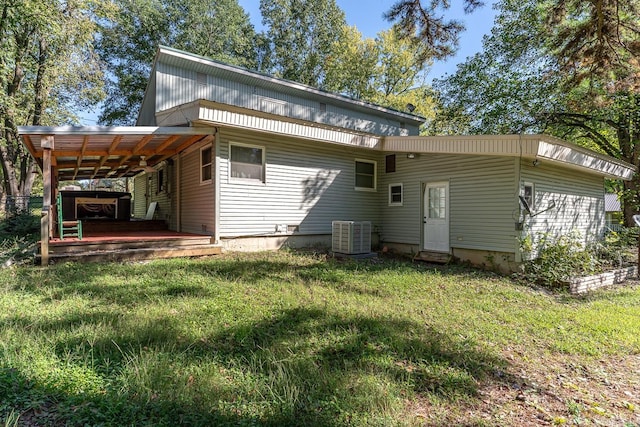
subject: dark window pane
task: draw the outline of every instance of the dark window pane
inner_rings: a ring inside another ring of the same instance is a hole
[[[396,156],[397,155],[393,154],[391,155],[387,155],[386,158],[386,163],[385,172],[387,173],[391,173],[396,171]]]

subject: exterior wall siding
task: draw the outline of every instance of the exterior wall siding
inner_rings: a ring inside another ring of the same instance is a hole
[[[397,153],[396,158],[396,172],[388,173],[381,173],[381,200],[382,221],[381,242],[411,245],[422,245],[423,221],[423,183],[449,181],[450,247],[455,248],[474,249],[514,253],[516,236],[514,214],[517,209],[516,178],[516,165],[513,159],[483,156],[467,156],[422,154],[413,159],[408,159],[405,153]],[[403,206],[388,206],[389,184],[403,184]]]
[[[193,148],[180,156],[179,160],[180,188],[180,196],[181,206],[179,231],[199,234],[214,235],[215,227],[215,199],[214,195],[215,183],[215,174],[212,173],[213,179],[208,183],[200,184],[200,145]],[[215,148],[212,144],[212,152]]]
[[[219,134],[220,194],[220,238],[246,236],[265,236],[294,234],[305,235],[330,234],[332,220],[372,221],[374,225],[380,224],[379,191],[355,191],[355,159],[365,159],[377,161],[379,175],[381,154],[372,150],[355,150],[328,144],[316,144],[308,141],[229,129],[225,129]],[[260,146],[265,148],[265,183],[252,183],[235,180],[229,176],[229,142]]]
[[[146,213],[147,205],[146,197],[147,179],[145,175],[139,174],[134,177],[133,206],[133,216],[136,218],[144,218]]]
[[[148,207],[151,202],[157,202],[154,219],[164,220],[169,226],[174,219],[175,212],[172,208],[172,199],[170,189],[173,187],[165,185],[165,189],[158,189],[158,173],[143,173],[136,176],[134,180],[134,217],[139,218],[145,218]],[[166,181],[169,168],[165,166],[163,172]]]
[[[577,232],[585,243],[594,241],[603,236],[605,225],[604,181],[601,176],[583,173],[570,169],[551,167],[542,163],[535,167],[528,161],[522,161],[522,183],[527,182],[533,183],[535,194],[534,216],[525,218],[525,229],[536,243],[543,234],[548,234],[555,237],[573,232]]]
[[[319,100],[312,97],[305,98],[284,92],[278,87],[262,87],[207,74],[205,83],[199,80],[197,71],[157,63],[155,108],[157,113],[195,100],[202,99],[282,116],[380,135],[417,135],[419,131],[417,126],[401,122],[399,118],[395,119],[390,115],[385,116],[367,113],[334,104],[328,99],[322,108]]]

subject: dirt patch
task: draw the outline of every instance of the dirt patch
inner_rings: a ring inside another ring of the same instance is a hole
[[[506,371],[495,372],[492,378],[479,385],[479,396],[471,401],[454,405],[421,399],[410,402],[407,409],[413,413],[418,425],[525,425],[530,426],[571,425],[640,426],[640,355],[621,357],[605,357],[597,359],[580,359],[559,354],[535,357],[528,351],[521,349],[506,349],[502,356],[510,363]]]

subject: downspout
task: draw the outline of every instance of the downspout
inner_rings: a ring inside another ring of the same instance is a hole
[[[521,218],[520,211],[520,204],[518,196],[520,195],[520,191],[522,168],[522,154],[523,150],[522,143],[522,133],[519,133],[518,140],[520,154],[515,159],[515,196],[513,199],[515,206],[516,220],[514,226],[516,233],[516,238],[514,243],[515,247],[514,254],[515,252],[515,262],[519,263],[523,261],[520,242],[523,237],[524,229],[525,227],[524,220],[520,223]]]

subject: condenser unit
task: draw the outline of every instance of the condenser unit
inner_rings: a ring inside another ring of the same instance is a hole
[[[332,251],[344,254],[363,254],[371,252],[371,222],[367,221],[332,221]]]

